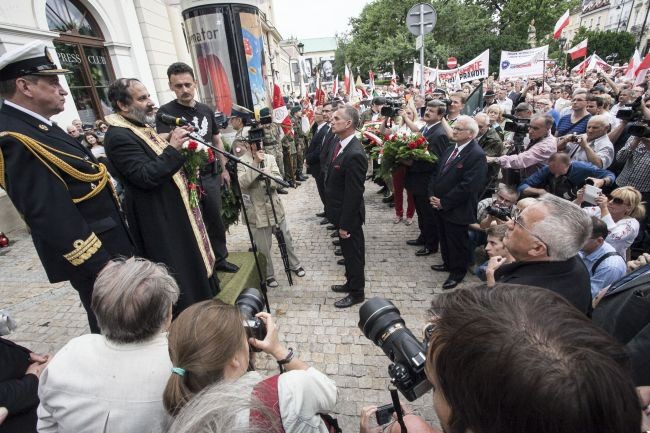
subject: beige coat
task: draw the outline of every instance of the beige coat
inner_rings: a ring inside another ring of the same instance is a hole
[[[264,180],[259,178],[261,175],[257,172],[239,163],[238,168],[238,178],[244,198],[244,203],[248,215],[249,223],[258,228],[273,226],[275,222],[271,205],[266,190],[266,186]],[[284,208],[276,191],[277,184],[270,180],[271,193],[277,217],[278,225],[282,222],[285,216]],[[278,178],[282,178],[274,157],[265,153],[264,163],[264,167],[270,167],[272,176]],[[241,156],[241,160],[253,166],[256,166],[250,153],[247,152]]]

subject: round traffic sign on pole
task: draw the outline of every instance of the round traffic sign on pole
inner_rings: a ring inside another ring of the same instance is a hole
[[[406,22],[409,32],[416,36],[418,36],[429,33],[433,30],[437,21],[437,15],[431,4],[421,3],[413,6],[407,13]]]
[[[449,57],[447,63],[447,67],[450,69],[452,69],[456,67],[457,65],[457,59],[454,57]]]

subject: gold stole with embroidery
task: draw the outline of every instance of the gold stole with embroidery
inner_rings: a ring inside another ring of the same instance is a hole
[[[173,180],[179,191],[191,225],[194,235],[205,265],[208,277],[212,276],[215,258],[207,233],[199,206],[192,208],[189,203],[189,193],[184,175],[182,169],[173,175]],[[104,119],[107,123],[114,126],[127,128],[133,132],[136,136],[142,140],[159,156],[169,144],[159,136],[153,128],[147,126],[141,127],[137,126],[118,114],[111,114]]]

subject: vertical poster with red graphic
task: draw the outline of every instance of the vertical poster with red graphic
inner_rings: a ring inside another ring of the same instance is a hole
[[[270,108],[270,99],[268,87],[266,81],[266,71],[264,55],[264,45],[262,27],[259,15],[255,13],[241,12],[239,14],[242,33],[242,39],[254,111],[257,116],[262,108]]]
[[[193,59],[196,79],[198,83],[198,89],[202,102],[229,116],[231,112],[232,105],[236,100],[226,31],[223,13],[217,10],[213,12],[185,18],[187,38]]]

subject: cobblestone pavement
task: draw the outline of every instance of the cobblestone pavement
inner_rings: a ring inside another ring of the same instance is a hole
[[[329,233],[314,215],[322,210],[314,181],[312,177],[300,187],[281,197],[284,202],[295,250],[308,274],[303,278],[294,277],[294,285],[290,287],[281,269],[282,263],[276,247],[273,258],[280,287],[268,291],[272,312],[277,317],[282,339],[296,350],[300,358],[324,372],[337,382],[339,392],[336,414],[345,432],[358,431],[359,413],[364,405],[389,403],[387,366],[390,362],[380,349],[364,337],[358,327],[358,306],[343,310],[336,309],[332,304],[342,296],[329,290],[330,285],[344,283],[343,267],[338,265]],[[88,332],[86,317],[75,291],[66,283],[49,284],[27,231],[9,233],[11,246],[0,250],[0,308],[8,309],[20,324],[10,338],[34,351],[55,353],[71,338]],[[364,228],[366,243],[366,297],[384,297],[393,301],[400,310],[407,325],[419,339],[427,316],[426,312],[434,293],[440,293],[446,274],[432,272],[428,265],[441,262],[439,255],[415,257],[415,248],[406,245],[404,240],[415,238],[418,232],[417,225],[392,224],[394,211],[382,203],[375,184],[368,182],[366,186],[366,224]],[[230,251],[246,251],[249,246],[245,225],[239,224],[231,228],[228,239]],[[430,393],[409,405],[431,422],[436,423]],[[275,365],[262,357],[257,366],[272,372]],[[467,277],[464,285],[477,280]]]

